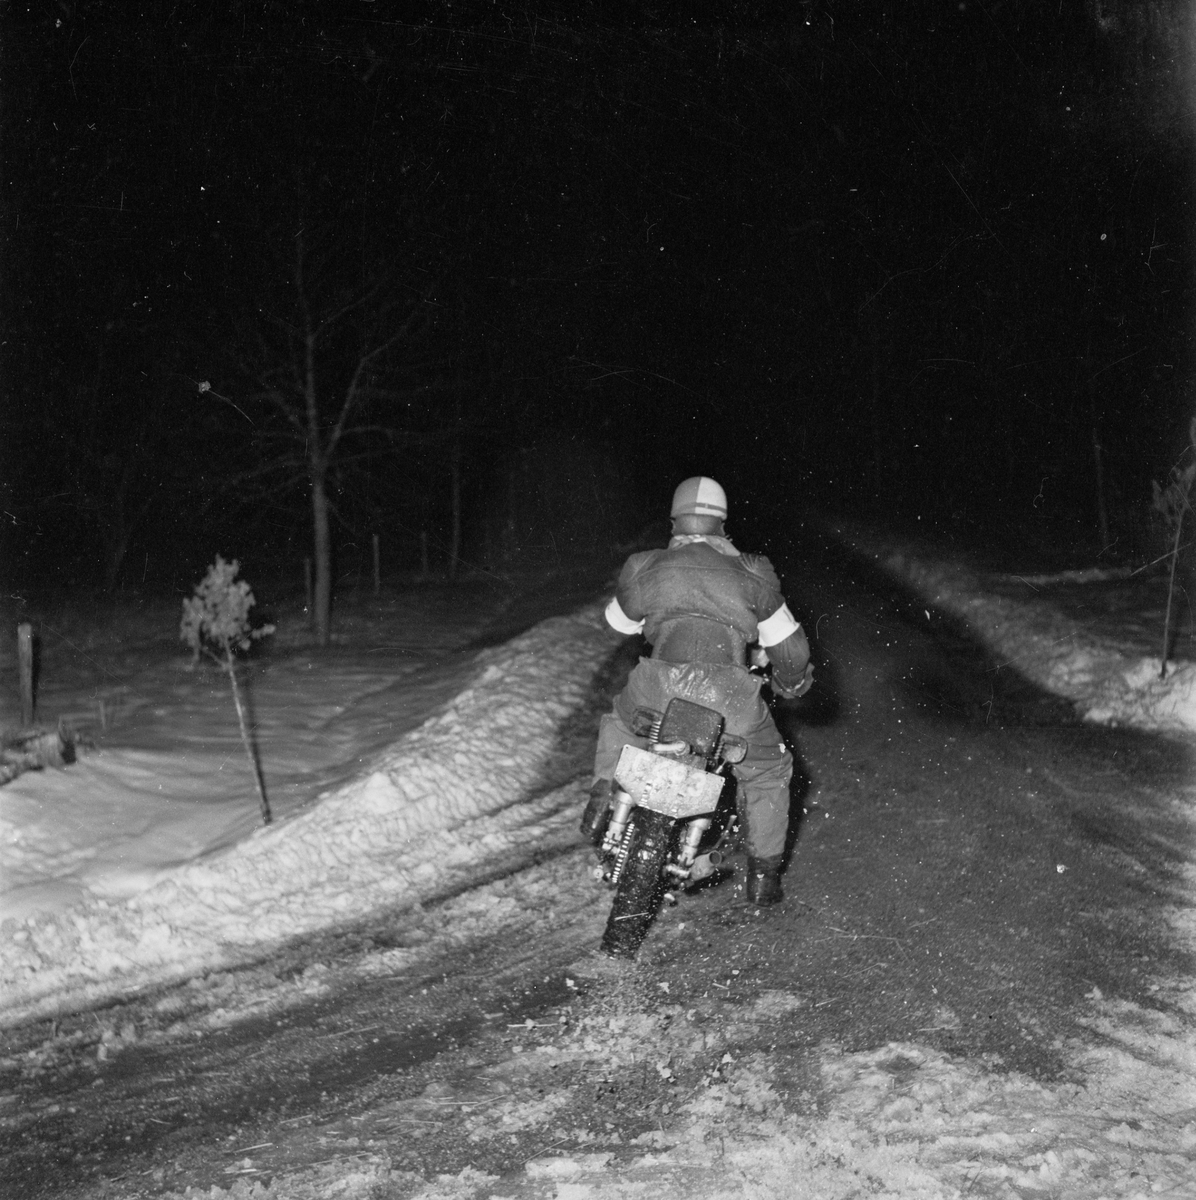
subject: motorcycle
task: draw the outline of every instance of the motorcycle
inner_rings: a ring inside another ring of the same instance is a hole
[[[662,715],[647,709],[638,709],[630,726],[637,737],[647,740],[648,749],[625,745],[616,768],[608,821],[599,847],[598,876],[616,892],[600,948],[611,957],[634,958],[667,896],[717,873],[722,859],[721,847],[734,834],[738,824],[730,789],[725,789],[727,768],[746,758],[747,741],[724,732],[724,716],[715,710],[675,697]]]

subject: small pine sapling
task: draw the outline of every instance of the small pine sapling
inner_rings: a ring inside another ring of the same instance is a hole
[[[229,677],[240,730],[240,735],[255,778],[264,824],[269,824],[272,819],[260,766],[247,724],[236,671],[235,654],[248,650],[252,642],[274,632],[274,625],[251,628],[248,613],[256,602],[247,581],[235,579],[239,569],[239,561],[226,562],[219,555],[197,588],[193,596],[183,601],[183,615],[180,630],[181,639],[190,646],[196,663],[201,653],[206,654],[226,670]]]
[[[1165,679],[1171,639],[1171,618],[1177,565],[1181,548],[1181,537],[1185,514],[1192,510],[1191,497],[1193,486],[1196,481],[1196,459],[1183,466],[1177,465],[1172,468],[1165,486],[1153,481],[1153,507],[1161,513],[1172,537],[1172,547],[1167,556],[1171,559],[1168,591],[1164,625],[1160,679]],[[1186,450],[1196,455],[1196,417],[1189,424],[1190,444]]]

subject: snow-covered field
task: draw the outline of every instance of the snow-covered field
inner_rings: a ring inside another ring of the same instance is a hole
[[[0,1021],[7,1023],[235,963],[274,944],[384,908],[409,907],[487,875],[492,860],[511,868],[541,851],[575,821],[576,793],[538,787],[552,758],[556,732],[581,702],[591,678],[615,641],[593,605],[567,617],[549,620],[503,646],[479,653],[458,676],[454,694],[415,727],[372,755],[355,755],[350,773],[306,803],[283,804],[273,825],[259,827],[253,783],[240,746],[228,730],[210,727],[227,706],[194,706],[190,741],[205,748],[177,754],[123,748],[105,751],[64,770],[27,774],[0,792],[0,913]],[[293,667],[255,691],[258,712],[311,713],[313,680]],[[357,692],[378,698],[394,681],[377,672]],[[262,735],[271,767],[281,740],[266,728]],[[314,703],[321,710],[329,699],[322,679]]]
[[[239,961],[264,945],[369,913],[447,895],[545,847],[574,843],[579,786],[551,780],[554,743],[616,642],[591,605],[458,664],[450,696],[426,691],[407,731],[387,740],[384,721],[329,765],[314,794],[280,786],[279,821],[257,829],[252,784],[229,726],[192,731],[193,758],[168,764],[154,747],[106,748],[65,771],[26,776],[0,792],[0,1021],[8,1023]],[[488,1128],[551,1120],[541,1080],[561,1061],[647,1059],[669,1073],[723,1050],[719,1069],[626,1160],[582,1155],[534,1158],[517,1185],[471,1171],[429,1182],[402,1176],[382,1157],[358,1152],[266,1185],[246,1178],[213,1197],[363,1197],[387,1194],[433,1197],[812,1196],[1180,1197],[1196,1193],[1196,1042],[1187,1028],[1153,1011],[1107,1001],[1094,990],[1088,999],[1101,1048],[1070,1048],[1081,1083],[1048,1087],[909,1043],[851,1055],[825,1045],[818,1056],[825,1100],[818,1113],[781,1099],[770,1057],[741,1049],[765,1024],[799,1021],[806,1000],[798,993],[765,993],[750,1011],[703,1032],[690,1012],[612,1010],[560,1029],[496,1069]],[[1196,728],[1190,665],[1154,687],[1135,649],[1087,640],[1081,624],[1033,600],[984,592],[973,573],[910,548],[867,542],[858,548],[967,622],[977,635],[1027,674],[1081,702],[1092,717],[1181,730]],[[272,679],[265,672],[256,691],[259,724],[310,711],[310,678],[291,668]],[[511,883],[500,880],[453,896],[444,926],[479,928],[501,915]],[[394,685],[393,675],[362,668],[340,696],[321,685],[325,705],[349,705]],[[1196,1018],[1192,980],[1157,978],[1153,984],[1178,1009]],[[523,871],[519,885],[531,900],[558,887],[552,862]],[[1175,930],[1196,949],[1192,908],[1174,909]],[[302,753],[275,768],[278,781],[301,778]],[[392,952],[414,963],[434,946]],[[173,702],[165,684],[148,709]],[[179,701],[192,685],[178,675]]]

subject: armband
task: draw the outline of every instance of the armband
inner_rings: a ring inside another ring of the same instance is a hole
[[[616,597],[613,597],[606,607],[604,616],[607,622],[613,629],[622,634],[628,635],[641,633],[644,626],[644,620],[634,621],[624,612]]]
[[[779,644],[800,628],[800,624],[796,620],[786,604],[782,604],[773,614],[763,621],[758,623],[758,640],[760,645],[765,648]]]

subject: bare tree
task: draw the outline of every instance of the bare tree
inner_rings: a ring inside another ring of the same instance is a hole
[[[307,231],[301,229],[291,238],[288,288],[237,323],[234,371],[238,384],[235,399],[201,381],[197,386],[229,405],[254,426],[250,442],[257,461],[228,480],[228,487],[260,495],[260,488],[303,482],[311,501],[314,625],[321,646],[330,642],[332,586],[332,500],[329,487],[333,474],[367,452],[429,440],[418,414],[426,410],[441,387],[435,377],[435,360],[427,345],[436,319],[435,280],[424,279],[419,286],[392,282],[381,270],[365,282],[346,283],[333,248],[312,254]]]

